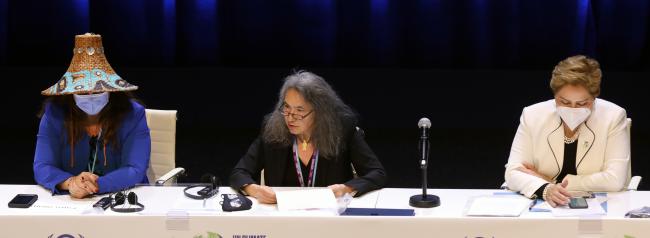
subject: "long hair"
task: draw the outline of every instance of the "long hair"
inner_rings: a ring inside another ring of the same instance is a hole
[[[279,94],[279,98],[273,111],[268,114],[265,118],[262,138],[265,142],[270,143],[284,145],[290,145],[292,142],[292,137],[285,123],[285,117],[277,110],[283,106],[285,97],[287,90],[292,89],[296,90],[305,100],[313,106],[314,125],[311,140],[324,158],[335,158],[341,151],[344,147],[343,139],[346,128],[344,126],[356,123],[356,118],[355,114],[349,106],[344,103],[333,89],[324,79],[317,75],[307,71],[299,71],[285,78],[284,83]]]
[[[131,99],[143,104],[134,97],[132,93],[128,92],[110,92],[109,101],[105,107],[101,111],[98,115],[98,122],[101,127],[103,140],[104,145],[111,144],[114,149],[119,149],[120,147],[117,137],[117,133],[126,114],[132,110]],[[67,139],[69,144],[73,148],[76,143],[82,138],[88,125],[88,115],[83,111],[77,107],[73,95],[65,95],[61,96],[53,96],[49,97],[45,100],[41,109],[38,115],[39,119],[44,114],[46,105],[50,103],[63,109],[64,117],[64,126],[68,135]],[[73,164],[74,157],[71,157],[71,164]]]

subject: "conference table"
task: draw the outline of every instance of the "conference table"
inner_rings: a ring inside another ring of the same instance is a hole
[[[91,208],[102,196],[83,199],[73,199],[66,195],[52,195],[48,190],[36,185],[0,185],[0,202],[6,204],[17,194],[38,194],[38,200],[29,208],[10,208],[6,205],[0,206],[0,237],[59,237],[63,238],[80,237],[220,237],[247,238],[294,237],[626,237],[650,237],[650,219],[638,218],[624,218],[628,211],[650,205],[650,191],[629,191],[606,194],[606,215],[596,216],[555,217],[549,212],[534,212],[526,210],[519,217],[482,217],[466,216],[464,212],[470,199],[483,196],[494,196],[508,191],[502,190],[472,189],[429,189],[428,193],[440,196],[441,206],[433,208],[412,208],[408,203],[410,196],[421,193],[421,189],[401,188],[386,188],[368,193],[353,199],[347,207],[369,208],[414,209],[415,216],[344,216],[314,211],[280,212],[276,205],[260,204],[252,197],[253,205],[249,211],[225,212],[221,210],[219,195],[206,200],[192,200],[183,195],[184,186],[137,186],[129,191],[137,194],[139,202],[145,205],[145,210],[135,213],[117,213],[110,210],[100,211]],[[235,193],[231,188],[221,187],[219,193]],[[279,191],[302,188],[273,188]]]

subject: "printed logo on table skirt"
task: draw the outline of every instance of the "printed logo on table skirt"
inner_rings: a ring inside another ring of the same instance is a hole
[[[80,234],[77,234],[77,236],[69,234],[64,234],[58,235],[52,234],[47,237],[49,238],[84,238],[84,236]]]
[[[267,238],[267,235],[233,235],[232,238]]]
[[[219,234],[214,232],[207,232],[207,236],[205,236],[202,234],[196,235],[192,237],[194,238],[221,238],[223,237]]]

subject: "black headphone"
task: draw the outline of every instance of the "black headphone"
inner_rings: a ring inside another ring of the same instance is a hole
[[[138,212],[144,210],[145,206],[138,202],[137,195],[133,192],[129,192],[128,194],[124,191],[120,191],[110,195],[113,201],[110,207],[112,211],[116,212],[125,213],[129,213]],[[129,205],[133,205],[136,207],[127,207],[129,208],[117,207],[124,205],[127,201]]]
[[[210,185],[206,186],[205,184],[201,184],[191,185],[185,188],[184,191],[185,196],[193,199],[200,200],[210,198],[217,194],[219,189],[219,182],[217,177],[211,174],[206,174],[202,176],[202,181],[209,181]],[[192,194],[187,191],[189,190],[198,187],[205,187],[197,192],[198,195]]]

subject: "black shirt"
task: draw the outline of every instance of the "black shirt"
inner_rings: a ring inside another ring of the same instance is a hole
[[[295,163],[293,157],[293,153],[288,157],[289,161],[287,164],[286,171],[283,179],[282,186],[293,187],[301,187],[295,167]],[[300,166],[304,183],[307,187],[311,165],[313,160],[313,158],[311,158],[306,166],[300,159],[298,159]]]
[[[570,174],[574,175],[577,174],[576,163],[577,143],[578,145],[577,140],[569,144],[565,143],[564,150],[564,158],[562,168],[560,173],[558,176],[556,181],[561,182],[566,176],[566,175]]]
[[[344,132],[339,144],[341,152],[326,156],[319,153],[315,186],[324,187],[334,184],[344,184],[353,188],[357,191],[356,196],[381,188],[386,184],[387,178],[386,171],[379,160],[365,140],[361,130],[357,130],[353,120],[343,120],[344,124],[343,128]],[[281,143],[267,142],[260,135],[252,144],[233,169],[229,179],[231,187],[238,190],[247,184],[260,184],[260,173],[263,168],[265,185],[270,186],[291,186],[284,182],[288,172],[294,174],[296,169],[292,157],[292,143],[285,144]],[[350,166],[353,163],[359,177],[354,177]],[[292,177],[291,183],[298,184],[296,177]],[[287,170],[290,164],[291,169]]]
[[[576,175],[577,173],[576,163],[577,151],[577,140],[569,144],[565,143],[564,148],[564,154],[562,168],[556,180],[561,183],[565,177],[569,174]],[[547,183],[538,188],[535,193],[538,198],[542,198],[544,188],[549,184]]]

